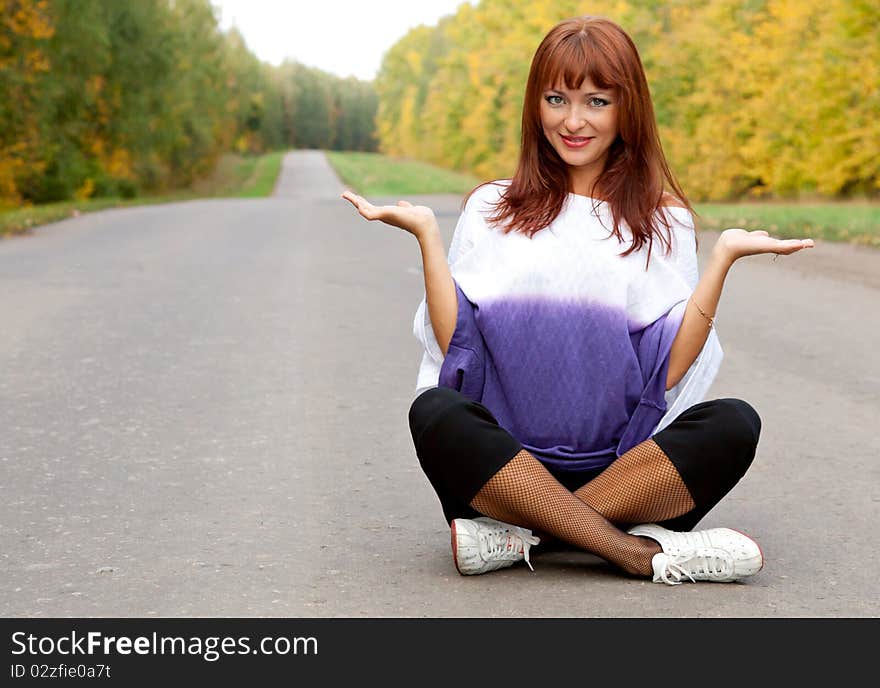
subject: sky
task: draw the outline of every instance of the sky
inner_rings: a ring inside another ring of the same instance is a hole
[[[463,3],[477,4],[475,0],[210,0],[218,10],[221,26],[224,30],[234,26],[241,32],[249,48],[260,60],[278,65],[286,58],[344,77],[353,75],[364,80],[372,80],[378,71],[384,52],[412,28],[420,24],[435,25],[440,17],[452,14]]]

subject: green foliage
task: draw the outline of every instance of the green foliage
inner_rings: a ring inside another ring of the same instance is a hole
[[[825,196],[878,195],[880,187],[880,32],[880,4],[872,0],[678,0],[674,2],[598,0],[587,5],[573,0],[483,0],[475,7],[465,3],[434,27],[415,27],[388,50],[375,84],[379,97],[377,124],[380,150],[390,155],[409,156],[485,178],[508,177],[515,171],[519,147],[522,98],[532,55],[546,32],[558,21],[587,13],[611,18],[625,28],[637,43],[652,91],[663,144],[672,167],[692,199],[787,197],[818,193]]]
[[[283,152],[256,156],[242,156],[234,154],[223,154],[211,174],[199,180],[189,189],[158,195],[128,196],[133,192],[120,181],[117,195],[90,198],[76,201],[62,201],[7,210],[0,210],[0,237],[28,232],[31,228],[86,213],[113,207],[181,201],[209,197],[235,197],[239,198],[264,197],[271,194],[280,169]]]
[[[153,194],[190,186],[211,173],[224,151],[252,154],[295,147],[375,150],[374,119],[378,101],[371,83],[339,78],[292,62],[277,68],[261,63],[248,49],[238,31],[221,32],[210,0],[0,0],[0,154],[0,208],[103,196],[131,198],[142,193]]]

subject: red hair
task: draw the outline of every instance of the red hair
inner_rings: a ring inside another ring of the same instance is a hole
[[[521,150],[516,172],[488,220],[494,224],[506,223],[502,231],[519,231],[531,236],[551,223],[559,214],[570,190],[567,166],[544,136],[540,113],[540,100],[545,89],[555,87],[563,78],[568,89],[579,89],[586,75],[601,89],[614,89],[618,105],[618,136],[609,149],[605,167],[589,195],[608,202],[613,218],[612,235],[623,241],[619,225],[623,220],[631,230],[634,243],[620,256],[626,256],[648,244],[648,263],[655,235],[671,250],[670,224],[664,212],[657,212],[671,201],[694,212],[668,166],[660,141],[646,76],[635,44],[622,28],[610,20],[600,17],[584,16],[564,20],[551,29],[537,49],[532,61],[523,104]],[[465,201],[479,188],[489,182],[484,182],[471,191]],[[665,227],[667,235],[663,236],[659,224]]]

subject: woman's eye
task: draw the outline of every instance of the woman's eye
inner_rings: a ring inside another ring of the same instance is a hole
[[[604,107],[610,104],[609,100],[599,97],[591,97],[588,102],[593,107]],[[564,97],[557,95],[549,95],[544,98],[551,105],[561,105],[564,101]]]

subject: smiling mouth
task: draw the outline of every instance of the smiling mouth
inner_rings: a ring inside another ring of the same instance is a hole
[[[595,137],[568,137],[560,135],[564,142],[570,147],[575,147],[579,148],[584,146]]]

